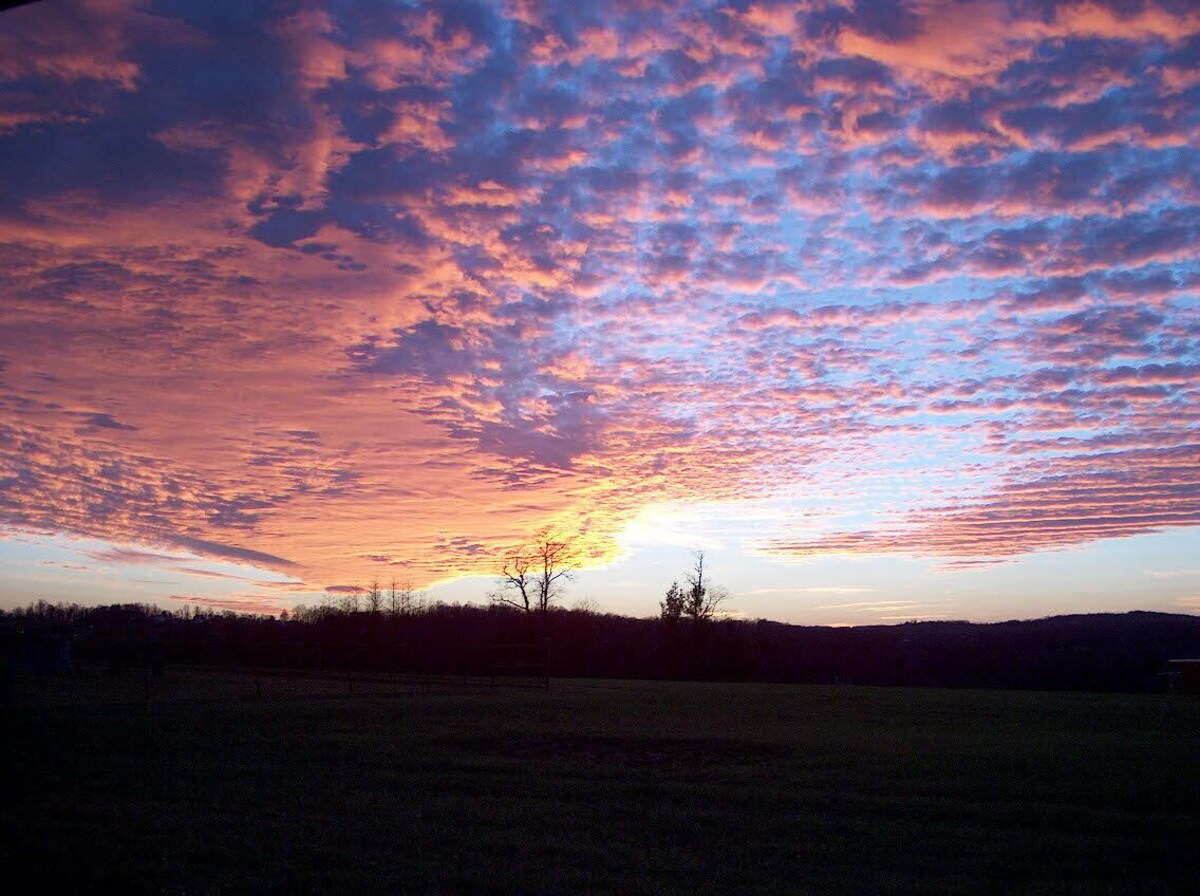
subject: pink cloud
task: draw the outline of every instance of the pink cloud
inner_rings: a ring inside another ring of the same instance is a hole
[[[214,610],[226,610],[242,613],[276,616],[292,609],[288,606],[277,602],[268,595],[248,594],[217,598],[201,595],[171,594],[169,599],[196,606]]]
[[[1037,19],[1010,4],[916,5],[893,23],[833,3],[710,9],[628,6],[604,21],[513,3],[474,18],[432,6],[383,13],[375,25],[337,8],[254,22],[271,51],[228,62],[226,43],[201,27],[88,4],[105,46],[85,60],[83,33],[68,28],[15,49],[25,25],[5,28],[0,80],[34,79],[56,102],[22,96],[0,109],[15,174],[0,213],[4,337],[0,337],[0,507],[7,525],[89,534],[127,543],[286,570],[311,583],[353,581],[365,563],[402,563],[420,583],[489,570],[496,550],[549,519],[585,528],[598,557],[646,503],[765,498],[806,482],[827,456],[874,462],[902,435],[997,459],[999,477],[1020,457],[1059,454],[1089,437],[1160,448],[1192,427],[1195,221],[1184,66],[1175,60],[1148,74],[1146,60],[1174,52],[1197,18],[1147,5],[1127,15],[1093,4],[1066,4]],[[1189,498],[1163,496],[1158,521],[1121,522],[1092,509],[1030,523],[1007,544],[1034,548],[1186,519]],[[971,497],[914,519],[937,551],[983,539],[985,506]],[[206,76],[203,90],[144,67],[172,48]],[[1120,31],[1122,48],[1090,58],[1072,78],[1076,38],[1105,41]],[[844,537],[866,550],[917,542],[871,534]],[[1165,419],[1164,443],[1138,442],[1156,408]],[[1015,507],[1028,470],[1000,491],[997,506]],[[96,102],[66,102],[96,81]],[[72,165],[53,153],[83,146]]]
[[[1116,452],[1068,455],[1036,466],[1036,475],[1013,475],[995,494],[915,512],[888,532],[870,531],[847,532],[806,541],[779,539],[770,542],[769,551],[791,555],[885,553],[984,559],[1008,558],[1033,551],[1063,549],[1098,540],[1161,532],[1172,527],[1195,526],[1200,518],[1200,497],[1191,472],[1200,456],[1200,445],[1183,445],[1166,448],[1134,449]]]

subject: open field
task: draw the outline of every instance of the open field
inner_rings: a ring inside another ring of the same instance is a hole
[[[53,886],[88,892],[107,881],[123,892],[186,893],[953,893],[1183,893],[1200,883],[1195,853],[1200,836],[1200,699],[1181,697],[556,680],[549,689],[406,681],[359,682],[351,699],[337,680],[262,679],[258,700],[252,677],[170,670],[147,705],[138,679],[20,682],[9,705],[0,862]]]

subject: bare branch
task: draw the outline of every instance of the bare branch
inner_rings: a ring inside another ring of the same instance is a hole
[[[366,607],[367,611],[373,614],[377,614],[381,611],[383,602],[383,595],[378,578],[376,576],[372,581],[370,586],[366,593]]]
[[[388,594],[388,611],[390,615],[395,616],[408,615],[419,610],[420,599],[411,580],[400,582],[392,578]]]
[[[668,598],[679,602],[678,614],[690,618],[697,623],[709,620],[715,615],[718,606],[727,599],[728,593],[724,588],[712,585],[706,578],[706,556],[704,550],[697,550],[693,552],[693,568],[683,575],[688,586],[673,594],[668,591]],[[663,607],[663,616],[667,619],[667,606],[665,601]]]
[[[578,551],[571,542],[558,536],[546,527],[536,533],[531,541],[512,550],[506,555],[500,570],[498,590],[491,596],[495,602],[513,606],[528,613],[546,613],[559,597],[564,586],[573,576],[573,569],[578,561]]]

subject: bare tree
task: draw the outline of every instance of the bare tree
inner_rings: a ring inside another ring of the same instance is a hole
[[[494,602],[514,606],[530,614],[534,608],[533,594],[534,588],[532,569],[533,559],[526,546],[522,545],[506,554],[499,572],[498,588],[491,595]]]
[[[706,579],[705,565],[706,557],[704,550],[693,551],[693,565],[691,570],[683,575],[688,586],[682,590],[681,614],[697,622],[707,621],[715,615],[718,606],[727,599],[728,595],[724,588],[714,585]]]
[[[344,593],[340,601],[340,609],[346,613],[355,613],[359,611],[360,601],[360,596],[362,592],[362,588],[356,583],[350,590]]]
[[[372,581],[370,586],[366,593],[366,610],[372,614],[379,614],[382,608],[383,596],[378,578],[376,576]]]
[[[388,611],[390,615],[395,616],[408,615],[417,611],[420,599],[411,581],[398,582],[394,577],[390,583],[388,595]]]
[[[571,609],[579,613],[594,615],[599,615],[601,612],[601,604],[593,597],[589,596],[585,596],[574,602]]]
[[[560,537],[548,527],[538,531],[530,541],[515,548],[506,554],[500,570],[498,588],[491,596],[495,602],[519,608],[528,614],[538,613],[545,614],[559,597],[564,586],[573,576],[575,566],[579,559],[578,551],[570,541]]]

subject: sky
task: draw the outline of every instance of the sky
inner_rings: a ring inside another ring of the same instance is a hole
[[[505,553],[546,526],[578,546],[581,566],[562,603],[644,617],[702,549],[734,616],[839,625],[930,619],[992,620],[1099,611],[1200,612],[1200,10],[1192,0],[812,0],[808,2],[304,2],[49,0],[0,13],[0,608],[40,599],[278,612],[393,578],[441,600],[485,602]]]

